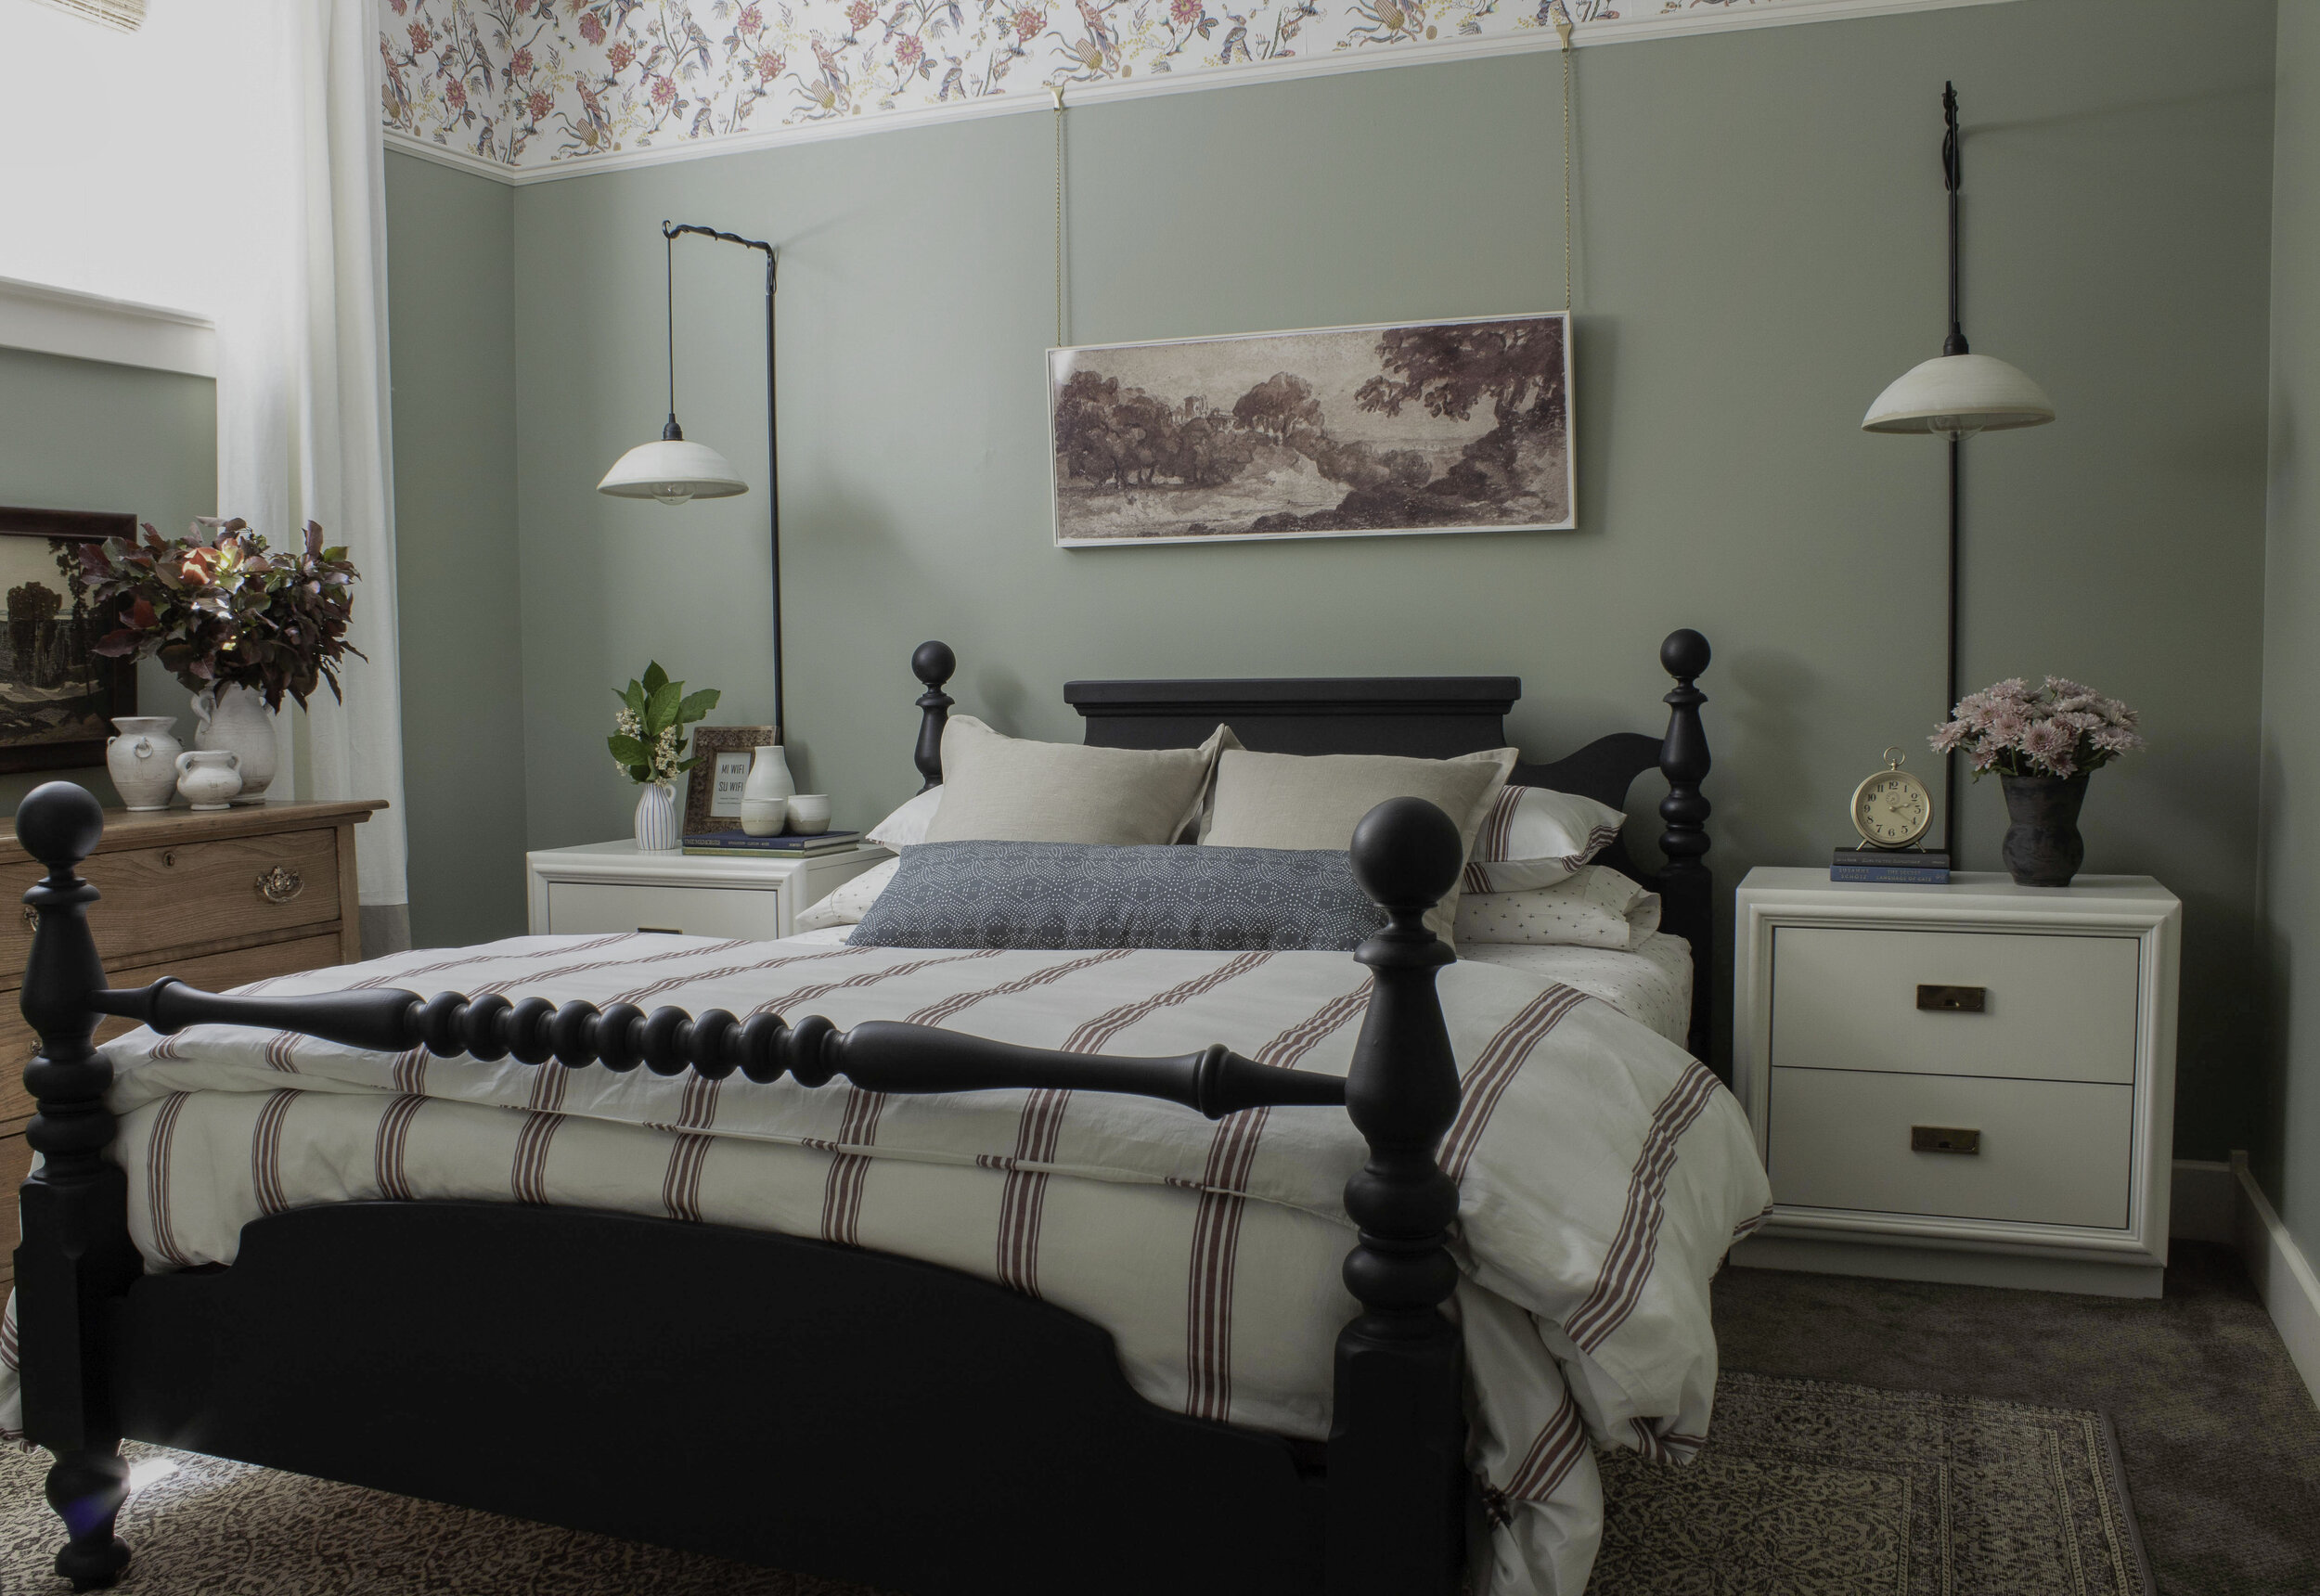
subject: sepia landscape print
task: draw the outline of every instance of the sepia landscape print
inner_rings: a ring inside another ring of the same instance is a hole
[[[1558,315],[1325,329],[1050,351],[1056,541],[1064,547],[1284,537],[1564,529],[1573,527],[1567,316]]]
[[[0,635],[0,770],[14,771],[102,764],[110,716],[135,714],[133,666],[94,654],[91,647],[110,623],[91,608],[76,549],[102,534],[135,531],[134,517],[0,508],[0,592],[6,598],[6,632]]]

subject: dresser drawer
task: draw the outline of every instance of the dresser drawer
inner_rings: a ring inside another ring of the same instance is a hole
[[[2113,1229],[2127,1227],[2132,1172],[2132,1086],[1775,1067],[1771,1085],[1768,1166],[1776,1203],[1798,1206]],[[1979,1152],[1974,1154],[1912,1151],[1914,1126],[1978,1131]]]
[[[108,969],[109,984],[120,988],[145,985],[162,975],[171,975],[205,991],[221,992],[261,979],[328,967],[340,962],[340,941],[336,932],[328,934],[293,939],[144,968]],[[0,1005],[0,1129],[34,1111],[35,1105],[22,1086],[21,1070],[36,1049],[36,1039],[12,997]],[[135,1021],[110,1017],[102,1020],[96,1033],[97,1041],[109,1040],[135,1028]]]
[[[1775,1068],[1899,1072],[2125,1084],[2134,1080],[2139,946],[2133,937],[1782,926],[1773,932],[1771,1062]],[[1979,1012],[1920,1009],[1920,985],[1968,989],[1962,1002],[1981,1002]]]
[[[698,935],[770,940],[789,933],[792,915],[784,912],[783,886],[773,882],[763,888],[649,885],[611,882],[552,881],[547,883],[548,933],[563,934],[629,931],[666,932]]]
[[[212,942],[287,933],[339,921],[341,910],[337,831],[327,828],[100,853],[83,863],[79,870],[103,895],[87,912],[90,925],[108,967],[125,967],[149,952]],[[0,984],[18,985],[30,946],[30,926],[22,913],[0,914]],[[19,895],[42,876],[38,865],[22,865],[8,873],[6,889]]]

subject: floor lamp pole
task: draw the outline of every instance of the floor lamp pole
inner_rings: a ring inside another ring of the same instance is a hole
[[[1945,357],[1970,353],[1961,321],[1960,192],[1962,182],[1962,153],[1954,86],[1945,82],[1943,99],[1945,127],[1942,158],[1947,202],[1948,244],[1947,258],[1949,328],[1942,353]],[[1953,431],[1948,437],[1948,556],[1945,694],[1940,719],[1948,721],[1957,702],[1960,620],[1961,514],[1960,474],[1962,434]],[[1957,751],[1952,750],[1944,755],[1943,841],[1952,871],[1961,868],[1957,854],[1955,818]]]
[[[774,638],[774,714],[778,739],[786,745],[791,732],[785,711],[784,627],[781,594],[780,514],[779,497],[776,355],[776,313],[777,255],[767,248],[766,266],[767,395],[767,489],[771,575],[771,599]]]

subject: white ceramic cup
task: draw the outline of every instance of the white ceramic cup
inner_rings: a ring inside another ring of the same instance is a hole
[[[788,829],[793,834],[814,835],[825,832],[829,830],[832,811],[831,798],[825,794],[795,794],[787,800]]]

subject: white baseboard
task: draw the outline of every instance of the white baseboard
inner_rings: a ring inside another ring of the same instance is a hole
[[[2282,1222],[2251,1174],[2245,1152],[2234,1152],[2231,1164],[2239,1195],[2237,1242],[2249,1274],[2308,1391],[2320,1401],[2320,1281],[2304,1252]]]
[[[2238,1178],[2231,1163],[2178,1159],[2172,1166],[2169,1231],[2171,1238],[2233,1245],[2237,1243]]]

